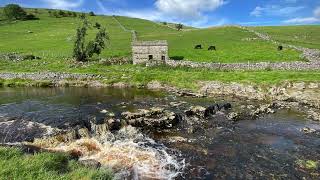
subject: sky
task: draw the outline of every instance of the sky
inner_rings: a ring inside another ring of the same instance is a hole
[[[112,15],[119,15],[140,18],[155,21],[181,23],[196,27],[207,27],[223,25],[237,24],[249,26],[280,25],[320,24],[320,0],[0,0],[0,7],[10,3],[19,4],[24,7],[41,8],[60,9],[87,12],[92,11],[97,14]]]

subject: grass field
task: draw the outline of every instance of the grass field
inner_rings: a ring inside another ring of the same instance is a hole
[[[74,179],[91,180],[102,180],[112,179],[112,176],[109,170],[104,170],[90,169],[80,165],[75,160],[71,160],[71,158],[64,154],[54,153],[40,153],[32,155],[24,154],[20,149],[0,147],[0,179],[23,179],[27,180],[42,179],[49,180],[53,179],[66,180]]]
[[[320,25],[310,25],[308,26],[286,26],[264,27],[251,27],[254,29],[263,33],[267,33],[268,34],[274,39],[280,42],[309,48],[320,49]]]
[[[243,39],[256,37],[253,33],[245,32],[244,30],[232,27],[227,27],[203,29],[199,29],[188,31],[179,31],[157,23],[140,19],[124,17],[116,17],[127,29],[136,30],[140,40],[168,40],[169,44],[169,53],[170,57],[178,57],[189,60],[204,62],[223,62],[234,63],[238,62],[279,61],[293,61],[300,60],[299,53],[293,50],[277,51],[277,47],[271,43],[259,40],[251,41],[246,41]],[[60,18],[49,17],[48,11],[39,9],[37,15],[41,20],[12,22],[0,21],[0,53],[14,52],[25,53],[31,53],[46,59],[71,58],[73,42],[75,37],[75,30],[80,22],[79,18],[68,17]],[[107,27],[110,38],[110,42],[108,48],[103,51],[101,57],[123,56],[127,57],[131,57],[131,34],[122,30],[112,16],[94,16],[96,17],[87,17],[93,26],[97,22]],[[201,43],[205,49],[199,50],[194,50],[194,46]],[[217,46],[217,51],[208,51],[207,48],[211,45]],[[96,31],[93,27],[89,34],[91,38]],[[29,30],[34,33],[28,33]],[[31,8],[29,11],[34,12]]]
[[[262,71],[252,72],[242,71],[228,72],[203,69],[174,68],[164,67],[149,68],[140,66],[129,65],[119,66],[110,66],[102,65],[95,61],[90,62],[84,66],[79,67],[72,62],[71,56],[75,30],[79,23],[80,19],[71,17],[59,18],[49,17],[47,10],[38,10],[39,14],[40,20],[31,21],[13,22],[0,21],[0,53],[16,52],[25,53],[31,53],[42,58],[41,60],[37,60],[17,62],[6,61],[0,60],[0,72],[35,72],[44,71],[99,74],[104,75],[106,83],[123,82],[129,82],[139,84],[145,84],[153,80],[156,80],[179,87],[197,89],[197,81],[209,81],[214,80],[228,82],[234,81],[239,82],[268,83],[280,83],[284,81],[320,81],[320,73],[316,71],[307,72],[279,71]],[[245,62],[249,61],[253,62],[262,61],[286,61],[299,59],[299,53],[295,51],[289,50],[278,52],[274,46],[267,42],[258,40],[250,41],[245,41],[244,38],[255,38],[254,34],[242,30],[234,27],[223,27],[217,28],[199,29],[188,31],[177,31],[173,29],[150,21],[132,18],[122,17],[116,17],[121,23],[129,29],[134,29],[138,31],[138,37],[143,40],[168,39],[170,46],[170,56],[180,56],[185,59],[208,62]],[[99,22],[107,27],[110,35],[110,43],[108,48],[104,50],[101,56],[105,58],[113,56],[125,56],[130,57],[130,50],[131,34],[122,30],[112,16],[96,16],[94,17],[88,17],[91,23]],[[201,44],[206,47],[210,45],[217,45],[218,52],[209,52],[205,49],[201,50],[193,50],[194,44]],[[92,37],[96,30],[93,27],[88,35]],[[31,31],[34,33],[27,33]]]

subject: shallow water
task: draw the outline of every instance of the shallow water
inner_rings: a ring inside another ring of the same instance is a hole
[[[110,134],[97,139],[81,140],[72,144],[54,147],[58,149],[82,148],[83,141],[93,142],[101,151],[88,154],[82,158],[95,159],[109,167],[112,161],[115,165],[124,164],[130,169],[117,169],[119,177],[147,179],[151,177],[158,179],[213,179],[251,179],[256,178],[269,179],[273,178],[280,179],[319,179],[319,168],[310,170],[297,165],[298,160],[311,160],[317,162],[320,158],[320,138],[300,132],[302,128],[307,127],[320,130],[320,124],[306,119],[303,113],[286,110],[281,110],[274,114],[261,117],[255,120],[243,120],[234,124],[219,122],[215,119],[211,119],[192,133],[187,133],[186,128],[187,124],[183,122],[176,128],[160,132],[148,131],[140,131],[135,128],[131,129],[131,133]],[[200,99],[182,98],[165,93],[134,89],[122,89],[105,88],[101,89],[87,88],[0,88],[0,128],[4,128],[6,123],[10,122],[10,118],[19,118],[53,128],[66,129],[81,125],[89,118],[93,116],[102,118],[106,115],[100,111],[105,110],[109,113],[114,113],[116,117],[120,117],[121,112],[143,108],[158,107],[167,107],[181,112],[178,108],[170,107],[170,103],[184,101],[189,105],[210,105],[214,102],[231,102],[235,108],[239,108],[241,104],[256,103],[221,97],[215,99],[209,98]],[[33,137],[41,136],[43,132],[29,130],[23,130],[22,134],[31,134],[24,139],[23,135],[19,136],[18,140],[29,140]],[[9,135],[0,132],[0,142],[7,142],[14,141],[14,138],[4,137]],[[115,152],[121,153],[114,156]]]

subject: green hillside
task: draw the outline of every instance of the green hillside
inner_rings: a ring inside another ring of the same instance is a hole
[[[252,28],[261,32],[269,34],[272,38],[278,41],[289,44],[296,45],[309,48],[320,49],[320,25],[311,25],[307,26],[289,26],[259,27],[254,27]]]
[[[205,62],[226,62],[233,63],[237,62],[280,61],[294,61],[299,60],[300,53],[289,49],[279,52],[276,46],[268,42],[260,40],[247,41],[245,39],[257,37],[254,34],[235,27],[227,27],[203,29],[198,29],[190,31],[178,31],[169,27],[150,21],[140,19],[124,17],[116,17],[119,22],[129,30],[136,30],[138,34],[139,40],[168,40],[169,44],[169,55],[173,58]],[[57,18],[49,16],[48,10],[40,9],[36,15],[40,20],[11,22],[1,21],[0,36],[0,53],[16,52],[23,53],[31,53],[46,59],[68,58],[71,56],[76,27],[80,24],[80,18],[70,17]],[[131,57],[131,49],[130,45],[131,39],[131,33],[123,30],[113,16],[88,16],[89,22],[93,25],[97,22],[107,27],[107,30],[110,36],[110,42],[107,49],[104,50],[101,57],[124,56]],[[218,51],[207,51],[209,45],[215,45]],[[194,46],[201,43],[205,48],[201,50],[195,50]],[[91,37],[96,31],[93,27],[90,32]],[[34,13],[32,8],[27,11]]]
[[[154,80],[179,87],[188,88],[197,88],[197,82],[213,80],[231,82],[229,81],[243,82],[266,83],[280,83],[284,81],[320,81],[319,72],[315,71],[296,72],[294,71],[232,71],[228,72],[203,69],[175,68],[171,68],[164,66],[151,68],[133,65],[117,65],[109,66],[99,63],[99,61],[93,61],[86,63],[82,66],[75,63],[71,58],[76,28],[80,22],[79,18],[71,17],[57,18],[49,16],[48,10],[39,9],[37,15],[40,20],[26,21],[8,22],[4,20],[0,20],[0,53],[7,53],[16,52],[35,55],[42,58],[39,60],[29,60],[18,62],[6,61],[0,60],[0,72],[36,72],[43,71],[98,74],[102,75],[105,83],[127,82],[139,85],[143,85]],[[258,40],[254,34],[235,27],[223,27],[203,29],[196,29],[188,31],[179,31],[150,21],[133,18],[123,17],[115,17],[128,29],[137,31],[140,40],[161,40],[166,39],[169,43],[169,53],[171,57],[182,58],[189,60],[208,62],[230,62],[234,63],[238,62],[279,61],[287,61],[299,59],[300,53],[292,50],[277,51],[277,47],[269,42]],[[92,26],[97,22],[107,27],[108,32],[110,36],[110,42],[107,47],[99,57],[105,58],[117,56],[124,57],[131,57],[131,32],[123,30],[113,16],[87,16]],[[206,48],[210,45],[215,45],[217,48],[217,52],[204,50],[194,50],[194,45],[201,44]],[[310,42],[314,42],[318,38],[317,33],[311,33]],[[97,30],[92,27],[89,31],[89,36],[93,37]],[[0,86],[7,83],[12,84],[0,79]],[[303,27],[308,31],[309,26]],[[35,12],[29,8],[28,12]],[[311,26],[310,32],[314,31]],[[279,27],[279,31],[284,28]],[[21,80],[12,80],[19,82]]]
[[[25,53],[30,53],[43,58],[55,58],[70,57],[72,54],[72,49],[75,36],[75,31],[80,22],[80,18],[68,17],[59,18],[51,17],[50,18],[47,10],[39,10],[36,16],[40,18],[39,20],[11,22],[2,22],[0,27],[0,53],[14,52]],[[130,43],[131,34],[128,32],[124,32],[110,16],[95,16],[93,17],[89,17],[89,22],[94,25],[96,21],[102,25],[107,27],[110,38],[110,42],[107,50],[103,51],[102,57],[119,56],[130,56]],[[92,28],[88,31],[92,35],[98,31]],[[28,11],[33,12],[33,9]],[[29,30],[33,33],[28,33]]]

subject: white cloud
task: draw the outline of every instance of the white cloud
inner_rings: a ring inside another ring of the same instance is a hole
[[[100,0],[96,0],[97,5],[100,9],[101,13],[106,14],[110,14],[126,16],[144,19],[155,21],[161,21],[181,23],[188,25],[199,27],[203,27],[211,25],[216,25],[225,24],[229,20],[222,18],[218,18],[212,17],[210,18],[206,15],[204,13],[209,11],[213,11],[227,2],[223,0],[187,0],[189,1],[181,0],[156,0],[153,8],[144,9],[118,10],[111,10],[105,6],[105,4]],[[208,19],[214,19],[213,24]]]
[[[258,6],[249,14],[252,16],[260,17],[261,16],[264,9],[265,8],[263,8],[259,6]]]
[[[289,24],[307,24],[320,23],[320,6],[316,8],[313,13],[313,15],[315,16],[311,17],[295,18],[286,20],[282,22]]]
[[[295,18],[283,21],[285,22],[283,23],[292,24],[310,24],[320,22],[320,19],[318,19],[314,17],[307,17],[305,18]]]
[[[314,10],[314,16],[318,18],[320,18],[320,6],[318,7]]]
[[[83,4],[84,0],[43,0],[48,6],[49,8],[58,9],[68,9],[77,8],[81,6]]]
[[[298,12],[299,11],[305,8],[306,7],[300,6],[295,6],[283,7],[279,5],[267,5],[267,6],[260,7],[262,6],[258,6],[249,14],[252,16],[258,17],[263,16],[291,16]]]
[[[203,14],[204,12],[213,11],[226,3],[224,0],[187,0],[189,1],[183,0],[158,0],[154,3],[158,11],[163,14],[167,16],[171,16],[173,19],[182,20],[204,20],[202,19],[206,17]]]

